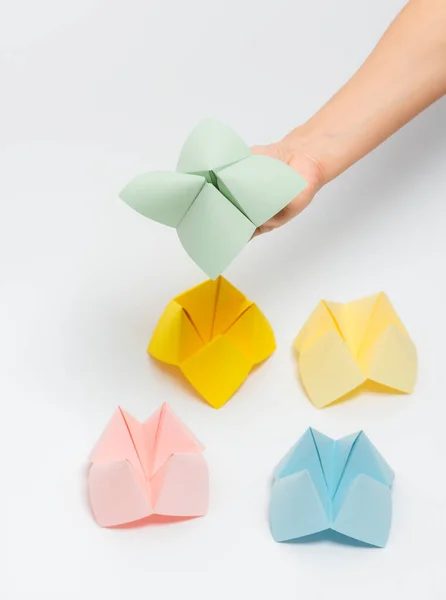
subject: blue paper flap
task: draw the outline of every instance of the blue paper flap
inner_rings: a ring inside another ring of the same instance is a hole
[[[271,530],[273,537],[276,541],[288,541],[329,529],[329,520],[312,479],[308,471],[299,471],[301,472],[276,480],[273,486],[269,513]]]
[[[330,498],[326,482],[319,455],[311,429],[308,429],[300,439],[297,444],[293,447],[276,469],[275,476],[279,479],[284,478],[302,471],[307,470],[310,474],[323,504],[328,515],[330,512]]]
[[[333,462],[333,456],[335,444],[334,440],[314,429],[310,428],[316,447],[323,472],[326,483],[328,489],[330,489],[330,482],[332,478]]]
[[[344,471],[342,475],[333,499],[333,513],[335,517],[339,511],[349,487],[354,479],[360,474],[367,475],[377,481],[387,486],[389,485],[388,480],[389,474],[387,469],[383,471],[383,460],[377,452],[372,444],[365,434],[361,432],[354,443],[348,458]]]
[[[391,493],[388,486],[362,474],[352,482],[332,527],[335,531],[369,544],[380,547],[384,547],[389,535],[392,511],[391,504]]]
[[[334,497],[338,488],[346,467],[352,449],[360,433],[355,433],[340,439],[335,442],[335,446],[333,454],[333,463],[330,486],[331,498]]]

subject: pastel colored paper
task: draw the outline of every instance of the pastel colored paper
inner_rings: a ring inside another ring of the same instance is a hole
[[[88,485],[90,502],[95,519],[100,527],[111,527],[131,523],[155,515],[162,515],[166,517],[196,517],[205,515],[208,509],[209,483],[208,469],[202,453],[204,448],[165,402],[147,421],[140,423],[120,407],[116,411],[90,456],[91,464],[88,477]]]
[[[363,432],[350,435],[336,441],[310,428],[306,432],[275,469],[270,506],[270,522],[273,538],[279,542],[293,541],[322,532],[331,530],[365,544],[381,547],[386,545],[390,531],[392,511],[390,490],[395,474]]]
[[[127,204],[146,217],[176,229],[182,245],[193,260],[213,280],[224,271],[251,238],[255,230],[291,202],[307,185],[303,178],[293,169],[281,161],[269,157],[251,154],[249,148],[231,128],[215,120],[208,119],[199,123],[187,139],[181,151],[176,172],[152,172],[138,175],[122,190],[120,196]]]
[[[177,366],[192,385],[209,404],[215,408],[219,408],[227,402],[247,377],[253,366],[267,359],[275,351],[275,338],[269,322],[255,304],[249,300],[223,277],[219,277],[216,281],[208,280],[173,299],[167,306],[156,327],[148,348],[149,354],[162,362]]]
[[[380,293],[365,298],[344,304],[325,301],[320,302],[296,338],[294,345],[298,359],[300,377],[304,388],[311,402],[318,408],[324,407],[338,400],[367,382],[371,382],[400,393],[411,393],[415,385],[417,373],[417,356],[415,347],[385,293]]]

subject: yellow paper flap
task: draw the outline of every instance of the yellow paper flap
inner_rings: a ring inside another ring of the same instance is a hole
[[[184,308],[205,344],[211,339],[219,285],[219,278],[216,281],[208,280],[185,292],[176,297],[175,301]]]
[[[365,378],[347,346],[338,333],[330,331],[299,354],[299,369],[302,382],[309,398],[317,408],[321,408],[334,402],[355,389],[364,382]]]
[[[320,302],[300,331],[294,342],[294,348],[298,354],[304,351],[324,335],[329,332],[333,332],[339,335],[337,326],[330,312],[327,308],[324,302]]]
[[[362,345],[363,339],[371,319],[379,298],[379,294],[375,294],[364,298],[344,304],[326,301],[325,304],[332,315],[342,336],[351,352],[356,357]]]
[[[378,296],[374,310],[364,335],[362,343],[358,353],[358,358],[372,347],[381,336],[384,331],[392,324],[395,326],[408,336],[407,332],[395,311],[386,294],[382,292]]]
[[[259,308],[255,304],[250,306],[228,330],[225,335],[246,355],[253,365],[258,363],[266,359],[273,353],[276,347],[274,335],[271,326]]]
[[[252,302],[249,300],[238,290],[224,278],[220,276],[218,280],[219,284],[212,335],[213,337],[225,333],[241,314],[252,305]]]
[[[148,347],[148,351],[151,356],[166,363],[178,366],[184,360],[188,358],[198,351],[204,345],[195,328],[181,306],[174,300],[168,304],[155,329]]]
[[[417,373],[417,356],[415,346],[407,334],[394,324],[390,324],[387,328],[375,342],[374,346],[369,346],[366,351],[361,353],[360,365],[370,380],[404,393],[410,393],[414,390]]]
[[[232,341],[225,336],[219,336],[206,345],[202,350],[180,365],[181,370],[192,385],[203,397],[207,402],[215,408],[219,408],[225,404],[240,386],[248,375],[251,368],[251,362],[238,348]]]

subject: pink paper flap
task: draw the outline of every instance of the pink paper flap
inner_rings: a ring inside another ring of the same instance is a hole
[[[192,517],[205,515],[208,509],[209,495],[209,478],[207,465],[202,454],[175,454],[168,459],[151,480],[153,499],[155,507],[154,512],[159,515]]]
[[[137,471],[144,475],[143,469],[133,442],[122,411],[119,407],[115,412],[90,455],[90,461],[93,463],[98,463],[116,461],[123,459],[127,459]]]
[[[120,460],[112,462],[103,462],[92,464],[89,471],[88,484],[90,501],[93,513],[98,524],[102,527],[110,527],[132,522],[150,516],[153,512],[149,497],[149,491],[127,460]]]
[[[204,448],[192,433],[174,413],[168,404],[164,403],[161,408],[159,414],[159,421],[155,441],[155,450],[152,471],[153,475],[171,455],[178,453],[201,453]]]
[[[133,416],[123,409],[120,409],[136,452],[141,466],[146,477],[148,479],[150,475],[150,457],[153,452],[154,447],[147,438],[146,431],[143,424],[136,420]]]

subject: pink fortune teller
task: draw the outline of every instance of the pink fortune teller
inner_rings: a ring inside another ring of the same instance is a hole
[[[147,421],[141,423],[119,407],[92,452],[90,458],[91,464],[88,477],[89,498],[95,519],[101,527],[111,527],[131,523],[155,515],[170,517],[196,517],[205,515],[208,507],[209,481],[207,465],[202,453],[204,448],[165,402]]]

